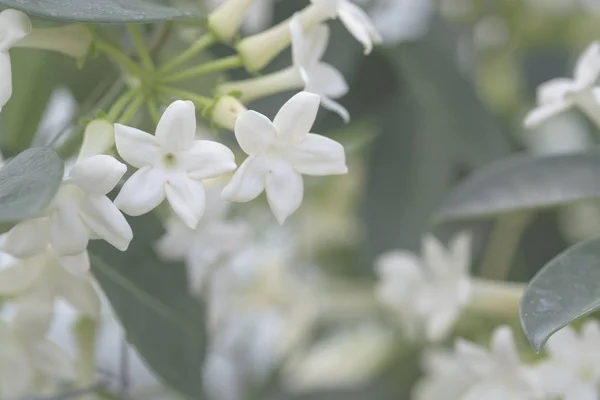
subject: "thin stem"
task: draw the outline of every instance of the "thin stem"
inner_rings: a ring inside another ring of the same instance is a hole
[[[154,124],[158,124],[160,117],[158,113],[158,105],[156,100],[154,97],[150,97],[146,102],[147,108],[150,115],[154,123]]]
[[[212,104],[213,100],[210,98],[203,96],[184,90],[176,88],[164,86],[159,86],[156,90],[164,94],[172,96],[177,97],[194,102],[198,107],[203,108],[210,106]]]
[[[118,121],[121,124],[127,124],[137,113],[142,105],[144,101],[144,97],[139,93],[135,98],[129,105],[122,115]]]
[[[480,276],[485,278],[502,280],[506,278],[511,268],[513,259],[519,245],[521,237],[531,218],[531,213],[521,211],[499,217],[495,225],[481,264]]]
[[[139,26],[130,24],[127,26],[135,48],[140,58],[142,64],[147,71],[154,71],[154,64],[152,60],[149,52],[146,46],[141,32]]]
[[[138,92],[137,90],[129,90],[124,93],[118,98],[109,111],[107,115],[107,119],[112,122],[116,121],[127,105],[133,98]]]
[[[115,61],[119,65],[123,67],[133,74],[140,77],[146,75],[142,68],[138,65],[119,49],[115,47],[111,44],[102,40],[97,39],[95,43],[98,50],[104,53]]]
[[[205,50],[215,43],[216,43],[216,39],[211,33],[207,33],[202,36],[187,49],[176,57],[161,67],[158,70],[161,75],[179,66],[189,60],[189,59]]]
[[[167,83],[176,82],[208,73],[227,70],[241,67],[243,65],[241,57],[236,55],[217,60],[203,64],[197,67],[186,70],[161,78],[161,82]]]

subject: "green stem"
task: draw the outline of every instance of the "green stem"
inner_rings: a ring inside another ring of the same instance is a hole
[[[137,113],[144,102],[144,98],[140,93],[135,98],[129,105],[122,115],[118,121],[119,123],[124,125],[128,123]]]
[[[111,44],[102,40],[97,39],[95,43],[98,50],[104,53],[108,56],[113,59],[113,61],[127,70],[131,73],[139,77],[143,77],[145,73],[142,68],[138,65],[119,49],[115,47]]]
[[[189,100],[193,102],[200,108],[204,108],[209,106],[213,103],[213,99],[203,96],[184,90],[176,88],[164,86],[160,86],[156,88],[158,92],[168,95],[181,98],[185,100]]]
[[[133,98],[138,92],[137,90],[128,90],[119,97],[113,105],[109,111],[107,115],[107,119],[111,122],[113,122],[117,120],[119,116],[127,105]]]
[[[498,217],[491,235],[488,246],[483,257],[480,270],[480,276],[485,278],[501,280],[505,279],[509,272],[522,235],[529,222],[531,217],[531,213],[521,211]]]
[[[203,64],[197,67],[186,70],[161,78],[161,82],[166,83],[176,82],[208,73],[227,70],[241,67],[243,64],[240,56],[231,56]]]
[[[160,117],[158,113],[158,105],[156,100],[154,97],[150,97],[146,102],[147,108],[150,115],[154,123],[154,124],[158,124]]]
[[[140,30],[138,25],[129,24],[127,26],[135,48],[140,58],[142,64],[147,71],[154,71],[154,64],[147,48],[144,41],[143,36]]]
[[[167,63],[160,67],[158,71],[160,74],[164,74],[169,71],[179,66],[187,61],[194,56],[200,53],[215,43],[216,43],[216,39],[211,33],[207,33],[202,36],[187,49],[176,57]]]

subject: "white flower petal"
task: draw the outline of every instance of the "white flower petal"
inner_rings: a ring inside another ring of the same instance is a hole
[[[205,140],[196,140],[191,147],[181,154],[181,162],[184,168],[192,179],[204,179],[213,178],[235,170],[236,167],[234,154],[229,148],[217,142]]]
[[[14,227],[6,234],[2,243],[2,251],[19,258],[27,258],[46,251],[49,241],[49,219],[45,217],[28,220],[21,222]]]
[[[26,14],[20,11],[12,9],[6,9],[0,13],[0,51],[5,52],[16,42],[29,34],[32,29],[30,20]]]
[[[461,275],[467,276],[469,274],[469,270],[471,263],[471,251],[472,235],[469,233],[464,231],[455,235],[451,240],[448,246],[449,251],[453,268]]]
[[[57,207],[50,217],[50,238],[53,249],[60,255],[74,255],[79,254],[86,249],[89,241],[89,234],[88,230],[79,216],[79,206],[71,202],[67,202]]]
[[[153,166],[159,161],[160,155],[160,149],[156,137],[138,129],[115,123],[114,127],[116,148],[120,156],[129,164],[137,168],[141,168],[147,166]]]
[[[303,139],[309,132],[316,118],[320,102],[320,98],[318,95],[304,91],[295,95],[283,105],[275,117],[273,123],[279,136],[288,142],[295,142]]]
[[[529,128],[535,127],[546,121],[550,118],[566,110],[572,105],[572,101],[564,101],[558,102],[551,103],[547,105],[538,107],[530,111],[526,116],[524,120],[524,127]]]
[[[64,298],[67,302],[77,310],[92,318],[98,318],[100,311],[100,298],[92,282],[91,276],[84,276],[72,274],[63,269],[58,271],[57,288],[57,294]]]
[[[76,378],[75,367],[73,361],[67,352],[66,352],[55,343],[45,339],[43,340],[36,341],[30,345],[30,355],[32,359],[32,362],[36,369],[48,376],[63,380],[71,380]]]
[[[101,154],[89,157],[79,161],[74,165],[69,174],[75,184],[88,193],[99,195],[104,195],[111,191],[119,182],[127,170],[127,166],[110,156]]]
[[[90,230],[94,232],[99,237],[103,239],[121,251],[126,251],[133,237],[133,232],[127,221],[116,205],[111,202],[106,196],[87,196],[82,205],[81,212],[81,218]]]
[[[222,198],[234,202],[247,202],[253,200],[263,192],[264,188],[265,176],[268,170],[268,162],[260,157],[250,156],[245,160],[234,174],[230,182],[225,187],[222,192]]]
[[[156,138],[160,144],[163,153],[172,153],[176,154],[190,147],[194,139],[196,131],[196,126],[195,105],[190,101],[177,100],[169,105],[161,117],[156,129]]]
[[[10,55],[6,52],[0,51],[0,110],[8,102],[12,95],[12,73]]]
[[[297,210],[302,202],[304,189],[302,176],[297,172],[287,163],[280,162],[272,166],[265,179],[265,190],[270,207],[279,224],[283,224],[287,218]]]
[[[574,74],[576,85],[582,89],[592,86],[597,80],[600,73],[600,42],[594,42],[587,47],[587,48],[580,57],[575,67]]]
[[[520,363],[519,354],[517,350],[512,331],[509,326],[501,326],[496,328],[491,339],[491,347],[495,357],[507,370],[518,367]]]
[[[28,395],[34,380],[35,372],[27,355],[21,347],[15,343],[2,343],[2,353],[0,357],[0,398],[5,399],[19,399]]]
[[[29,35],[14,44],[15,47],[24,47],[45,50],[56,51],[75,58],[83,57],[87,54],[93,39],[92,35],[89,28],[83,24],[71,24],[62,26],[43,28],[34,28]]]
[[[84,133],[83,142],[78,155],[78,160],[82,160],[89,157],[108,152],[115,144],[115,133],[114,125],[108,121],[103,119],[95,119],[86,125]]]
[[[137,216],[142,215],[156,208],[165,199],[165,190],[166,176],[162,170],[149,167],[144,167],[136,172],[126,181],[117,197],[115,199],[114,204],[125,213],[132,216]]]
[[[597,400],[600,393],[599,392],[595,383],[589,383],[587,384],[575,384],[568,388],[562,400]]]
[[[345,154],[343,146],[337,142],[327,137],[311,133],[307,135],[290,151],[289,156],[290,161],[295,170],[302,174],[322,176],[326,175],[343,174],[347,173],[347,167],[345,161]]]
[[[194,180],[183,174],[170,176],[165,188],[166,197],[175,212],[190,229],[195,229],[204,212],[206,204],[206,197],[204,187],[200,181]]]
[[[320,63],[312,68],[307,70],[309,81],[306,86],[305,90],[317,94],[335,99],[344,96],[348,91],[348,85],[343,76],[338,70],[329,64],[325,63]]]
[[[84,276],[89,276],[90,264],[89,255],[87,251],[85,251],[80,254],[68,256],[59,256],[59,265],[72,274]]]
[[[165,223],[166,232],[156,243],[154,247],[156,252],[162,260],[170,262],[179,262],[184,260],[188,252],[191,248],[193,244],[193,239],[194,231],[185,225],[180,218],[174,217],[170,217]]]
[[[265,151],[277,138],[277,130],[271,121],[265,116],[253,110],[248,110],[241,114],[237,119],[235,123],[235,133],[236,139],[241,149],[248,155],[256,155]]]
[[[555,78],[541,84],[537,89],[537,101],[540,106],[552,103],[565,101],[565,96],[574,90],[574,83],[571,79],[563,78]]]
[[[429,341],[437,342],[446,338],[460,314],[460,309],[451,305],[438,304],[437,307],[429,317],[428,315],[426,326],[426,333]]]
[[[350,120],[350,115],[347,109],[337,102],[325,96],[321,96],[321,104],[324,108],[337,114],[342,118],[345,123],[348,123]]]
[[[313,27],[304,32],[304,48],[303,65],[309,67],[317,64],[322,58],[329,43],[330,33],[329,27],[325,24],[320,24]]]
[[[52,294],[49,290],[43,288],[45,282],[40,282],[39,289],[37,288],[31,292],[14,300],[15,312],[13,323],[17,332],[30,339],[41,339],[46,335],[50,327],[54,314],[55,303]]]
[[[366,13],[359,7],[353,4],[349,1],[342,1],[338,7],[338,14],[340,19],[346,28],[351,34],[357,40],[364,46],[364,54],[369,54],[372,50],[373,44],[377,44],[382,42],[382,38],[371,21]]]
[[[0,296],[13,296],[22,293],[32,287],[39,278],[43,269],[43,263],[27,262],[16,262],[14,265],[0,270]]]

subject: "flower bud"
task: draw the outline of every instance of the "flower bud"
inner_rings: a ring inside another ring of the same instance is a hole
[[[290,44],[291,36],[289,26],[290,20],[288,19],[263,32],[244,39],[237,45],[238,52],[243,59],[244,65],[249,72],[255,72],[260,70],[268,64]],[[307,29],[329,19],[331,15],[326,8],[312,4],[298,13],[298,17],[304,29]]]
[[[55,51],[77,58],[84,57],[87,53],[92,42],[92,35],[89,30],[85,25],[77,24],[72,24],[59,27],[49,28],[34,28],[29,35],[15,43],[14,47],[24,47]]]
[[[90,122],[86,127],[84,133],[83,142],[78,156],[78,160],[82,160],[97,155],[107,153],[115,144],[114,126],[108,120],[102,119],[97,119]]]
[[[234,97],[226,95],[219,98],[212,109],[212,120],[217,124],[222,127],[233,131],[235,126],[235,122],[239,115],[247,110],[240,101]]]
[[[252,4],[253,0],[229,0],[225,2],[211,13],[208,18],[208,26],[210,31],[220,40],[228,42],[231,41],[238,32],[242,24],[245,15],[248,9]]]
[[[239,81],[228,82],[218,86],[217,91],[220,95],[235,92],[241,93],[240,101],[245,103],[274,94],[290,90],[301,89],[305,86],[299,71],[297,67],[290,67],[283,70],[270,74],[255,78]]]

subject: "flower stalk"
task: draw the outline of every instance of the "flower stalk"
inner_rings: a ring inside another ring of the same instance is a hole
[[[186,70],[161,78],[161,82],[168,83],[176,82],[209,73],[238,68],[242,66],[242,59],[238,56],[232,56],[215,60],[201,65],[197,67]]]

